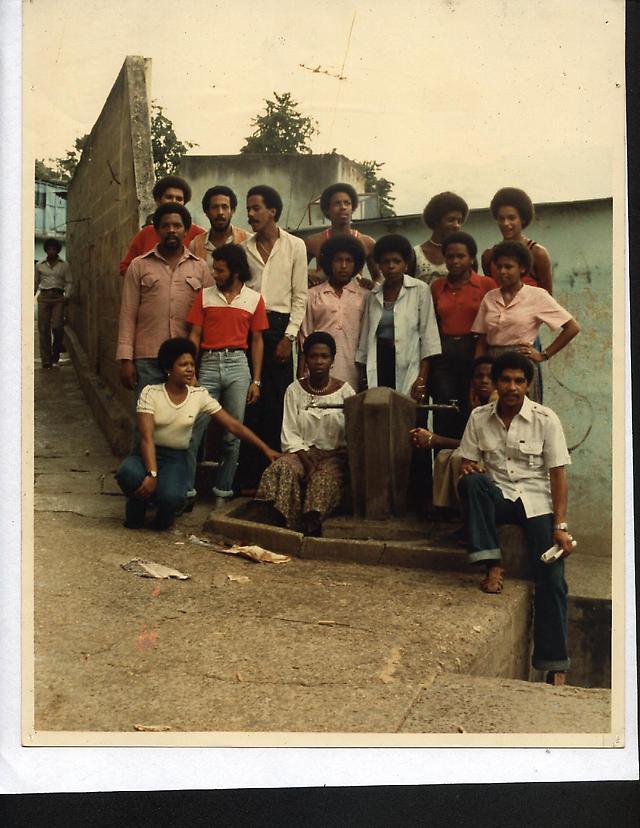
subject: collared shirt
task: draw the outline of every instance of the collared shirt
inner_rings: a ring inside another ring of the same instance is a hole
[[[498,401],[476,408],[471,413],[460,446],[461,455],[467,459],[483,463],[487,473],[499,487],[506,498],[513,501],[521,498],[527,517],[532,517],[553,512],[553,507],[549,477],[549,469],[571,464],[561,423],[554,411],[525,397],[520,411],[513,419],[507,430],[497,412]]]
[[[52,267],[46,259],[40,262],[36,266],[36,272],[35,276],[36,288],[42,290],[59,289],[64,290],[66,296],[70,293],[72,284],[72,278],[69,264],[58,257]]]
[[[189,311],[198,292],[214,282],[205,263],[184,247],[182,256],[173,271],[155,246],[153,250],[135,259],[128,268],[123,283],[116,359],[156,358],[161,343],[170,337],[187,337],[188,330],[186,320]]]
[[[489,277],[479,275],[472,271],[469,279],[465,284],[453,286],[447,277],[437,277],[430,284],[434,306],[441,334],[448,336],[463,336],[470,333],[474,321],[483,298],[488,291],[497,288],[495,281]]]
[[[149,224],[144,227],[132,238],[127,251],[124,257],[119,264],[119,274],[124,275],[133,259],[150,251],[159,243],[159,236],[153,225]],[[197,236],[205,231],[204,228],[192,223],[190,227],[186,232],[184,240],[185,247]]]
[[[524,284],[507,306],[500,289],[490,290],[484,297],[472,326],[473,332],[486,334],[488,345],[510,345],[522,342],[534,343],[543,322],[552,330],[557,330],[572,318],[571,314],[562,307],[545,289]]]
[[[188,322],[201,328],[202,332],[200,344],[200,349],[248,348],[248,335],[250,331],[262,331],[269,327],[263,297],[244,283],[238,295],[229,303],[223,293],[215,285],[205,288],[197,295],[187,318]]]
[[[205,260],[210,270],[213,271],[213,261],[212,254],[216,247],[210,239],[209,230],[199,234],[187,245],[189,250],[201,259]],[[240,244],[249,237],[249,233],[243,229],[231,225],[230,232],[223,245],[229,243]]]
[[[304,241],[278,227],[279,235],[265,264],[257,248],[257,234],[251,235],[243,244],[246,250],[251,272],[251,279],[248,286],[261,293],[264,298],[267,310],[291,315],[284,334],[297,336],[306,309],[308,285],[307,256]]]
[[[355,364],[355,359],[364,307],[369,291],[354,278],[343,287],[340,297],[329,282],[322,283],[309,289],[306,313],[300,329],[300,346],[307,336],[314,331],[325,331],[332,335],[336,343],[336,354],[331,375],[346,381],[353,387],[357,389],[359,377],[358,370]]]
[[[396,391],[409,395],[413,383],[418,377],[421,359],[441,353],[440,339],[430,289],[425,283],[405,274],[403,284],[393,308],[394,320],[394,337],[396,368]],[[356,357],[356,361],[366,365],[367,381],[370,388],[377,387],[377,352],[376,333],[383,311],[383,283],[378,283],[370,292],[365,302],[365,307]]]

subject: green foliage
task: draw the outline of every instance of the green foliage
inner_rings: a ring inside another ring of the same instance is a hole
[[[151,132],[151,140],[155,175],[156,179],[176,173],[181,159],[190,149],[199,145],[192,142],[179,140],[176,134],[171,120],[164,115],[163,107],[152,101]]]
[[[378,175],[385,162],[369,161],[359,162],[364,169],[365,175],[365,193],[376,193],[379,199],[380,213],[382,218],[392,217],[396,215],[392,205],[396,198],[390,194],[395,183],[385,178]]]
[[[151,138],[155,177],[157,178],[176,173],[181,159],[187,151],[198,145],[189,141],[180,141],[177,137],[171,120],[164,115],[162,107],[153,101],[152,105],[151,128]],[[69,150],[64,157],[56,159],[49,159],[51,166],[42,159],[36,159],[35,166],[35,177],[41,179],[68,184],[72,178],[89,135],[85,135],[75,140],[73,150]]]
[[[54,169],[45,163],[44,159],[35,159],[35,179],[47,181],[55,183],[59,181],[58,175]]]
[[[250,125],[255,128],[253,133],[245,139],[246,143],[241,149],[240,153],[263,153],[308,154],[312,152],[309,142],[314,134],[318,134],[317,123],[298,111],[298,103],[292,99],[291,94],[273,92],[275,100],[265,99],[265,113],[254,118]]]

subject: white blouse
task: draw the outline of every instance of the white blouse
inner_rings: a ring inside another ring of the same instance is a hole
[[[313,403],[321,405],[340,404],[347,398],[355,395],[355,391],[346,381],[339,389],[331,394],[314,396],[304,390],[299,380],[295,380],[286,390],[284,400],[284,413],[281,434],[281,444],[283,452],[292,453],[301,450],[308,450],[313,446],[322,450],[332,450],[346,445],[346,439],[344,413],[342,408],[314,408]]]
[[[438,265],[434,264],[427,259],[420,244],[413,247],[416,258],[416,264],[415,277],[430,285],[434,278],[448,275],[448,270],[445,263]]]

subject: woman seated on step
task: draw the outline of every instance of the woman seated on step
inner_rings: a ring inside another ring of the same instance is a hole
[[[194,385],[196,348],[193,342],[184,338],[171,338],[161,344],[157,358],[160,369],[166,373],[166,382],[147,386],[142,390],[137,405],[137,421],[141,441],[124,460],[116,472],[116,480],[127,498],[125,527],[133,529],[143,528],[148,505],[154,505],[157,510],[152,529],[163,530],[171,526],[178,511],[183,507],[188,487],[187,452],[195,420],[201,412],[209,413],[222,427],[241,439],[256,446],[271,462],[281,455],[271,449],[250,430],[226,412],[204,387]]]
[[[294,381],[285,392],[281,442],[284,454],[263,473],[255,499],[269,503],[288,528],[310,535],[320,535],[322,521],[336,510],[341,503],[348,469],[343,401],[356,394],[349,384],[329,374],[337,351],[335,341],[328,332],[319,331],[308,334],[302,346],[309,376]]]

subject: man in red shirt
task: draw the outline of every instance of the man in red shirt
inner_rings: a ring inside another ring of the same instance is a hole
[[[176,203],[184,206],[191,200],[191,189],[186,180],[178,176],[170,175],[158,180],[153,189],[152,194],[157,206],[167,203]],[[159,237],[152,223],[149,223],[136,234],[131,241],[127,251],[119,266],[120,275],[124,276],[128,267],[135,257],[140,256],[152,250],[159,241]],[[204,228],[192,223],[184,238],[184,245],[188,246],[195,237],[204,232]]]
[[[243,422],[246,404],[253,404],[259,399],[264,349],[262,331],[269,328],[263,296],[245,284],[251,276],[245,249],[230,242],[212,251],[214,285],[206,288],[197,295],[187,319],[192,325],[189,337],[199,350],[201,357],[198,375],[199,382],[236,419]],[[229,432],[225,432],[221,465],[218,469],[213,493],[220,499],[227,499],[233,496],[233,483],[238,461],[240,440]],[[251,361],[253,377],[250,372],[247,357],[249,334],[251,341]]]

